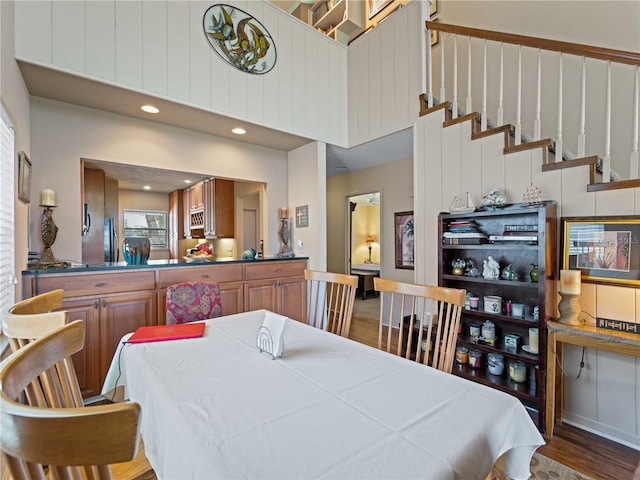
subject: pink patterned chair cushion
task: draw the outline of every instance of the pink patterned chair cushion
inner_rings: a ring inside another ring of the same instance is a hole
[[[221,298],[218,284],[213,282],[186,282],[168,286],[166,292],[166,324],[180,324],[222,316]]]

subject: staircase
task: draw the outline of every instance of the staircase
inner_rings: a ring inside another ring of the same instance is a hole
[[[640,54],[471,28],[426,21],[426,28],[438,31],[448,42],[442,41],[435,48],[427,49],[427,79],[426,92],[420,96],[420,115],[426,115],[437,109],[446,109],[445,126],[471,120],[471,139],[477,139],[489,135],[504,134],[504,154],[539,148],[543,150],[542,172],[577,167],[587,167],[589,171],[588,192],[640,187],[638,164],[638,115],[640,75]],[[621,122],[628,131],[621,135],[621,131],[616,131],[617,138],[624,138],[630,144],[628,179],[622,179],[620,174],[611,168],[612,91],[629,99],[633,111],[632,122]],[[586,69],[587,61],[600,63],[606,77],[605,90],[597,94],[606,99],[602,115],[590,115],[588,124],[585,113],[591,102],[587,102],[595,93],[585,87],[594,68]],[[563,100],[564,92],[572,87],[563,81],[563,70],[577,66],[565,57],[578,55],[582,63],[577,65],[581,81],[581,89],[577,105]],[[505,67],[515,68],[517,80],[515,105],[510,108],[503,103]],[[604,133],[600,153],[585,154],[587,135],[585,128],[587,124],[592,128],[595,123]],[[467,83],[466,112],[457,106],[458,86],[459,73],[466,67]],[[534,101],[530,96],[523,96],[523,71],[533,72],[537,78]],[[565,132],[577,132],[577,156],[563,148]],[[543,52],[556,55],[558,63],[554,72],[548,72],[542,69]],[[439,73],[441,99],[445,99],[449,91],[451,100],[443,101],[433,98],[433,73]],[[467,65],[461,65],[458,54],[460,37],[467,37]],[[572,116],[566,112],[580,112],[577,126],[563,128],[564,118]],[[536,51],[537,64],[526,68],[522,62],[532,56],[522,52],[523,48]],[[557,104],[555,118],[544,117],[541,104]],[[516,62],[508,63],[509,56],[505,54],[505,43],[517,49]],[[487,73],[487,63],[499,64],[498,81]],[[488,100],[488,85],[499,83],[497,98]],[[523,105],[528,101],[533,118],[526,122],[522,118]],[[493,122],[488,118],[488,107],[495,104],[497,121]],[[522,133],[523,125],[533,125],[533,137]],[[474,58],[472,54],[480,49],[471,42],[480,42],[482,50],[481,58]],[[474,88],[482,100],[474,112]],[[622,85],[633,84],[631,92],[612,84],[614,80]],[[504,123],[505,112],[512,112],[514,123]],[[540,136],[549,132],[555,123],[555,138]],[[555,85],[555,94],[549,92],[548,84]],[[482,64],[482,70],[472,68],[472,64]],[[481,78],[480,82],[472,86],[472,78]],[[616,63],[616,68],[613,76],[611,63]],[[439,59],[439,72],[436,72],[438,65],[433,58]],[[496,58],[490,59],[491,52]]]

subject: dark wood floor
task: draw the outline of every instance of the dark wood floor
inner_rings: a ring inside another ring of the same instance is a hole
[[[547,444],[537,450],[542,454],[591,477],[595,480],[634,480],[634,470],[640,465],[640,451],[631,448],[609,440],[605,438],[565,424],[557,424],[552,439],[546,438]],[[377,330],[378,320],[354,316],[351,324],[350,339],[376,347],[377,343]]]

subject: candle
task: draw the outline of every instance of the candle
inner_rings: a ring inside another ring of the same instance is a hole
[[[538,328],[530,328],[529,331],[529,351],[532,353],[538,353],[539,349],[539,332]]]
[[[55,197],[55,193],[53,190],[49,189],[44,189],[41,193],[41,206],[56,206]]]
[[[577,270],[560,270],[560,293],[569,294],[580,295],[581,291],[581,271]]]
[[[288,218],[288,210],[286,207],[283,207],[279,208],[279,217],[280,219],[284,219]]]

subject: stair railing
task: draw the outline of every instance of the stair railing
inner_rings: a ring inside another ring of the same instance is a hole
[[[590,142],[599,143],[601,161],[600,170],[603,184],[620,178],[617,172],[611,170],[612,105],[617,108],[621,100],[627,111],[615,115],[624,117],[616,119],[624,126],[631,125],[627,133],[616,130],[616,138],[630,146],[629,181],[615,182],[621,185],[610,188],[640,187],[638,142],[640,91],[640,53],[612,49],[427,21],[427,42],[432,38],[431,30],[439,32],[439,42],[426,49],[426,76],[423,80],[424,101],[427,109],[447,99],[446,90],[451,89],[451,112],[454,119],[461,113],[468,114],[473,113],[474,91],[481,97],[480,106],[475,111],[480,112],[480,128],[482,132],[490,127],[487,110],[491,107],[495,107],[497,126],[505,125],[505,93],[513,100],[512,90],[505,90],[505,76],[508,82],[515,77],[515,99],[508,109],[513,120],[513,140],[515,147],[523,141],[537,141],[553,129],[551,117],[555,117],[554,162],[576,158],[572,153],[564,149],[563,124],[567,122],[563,115],[568,112],[577,117],[577,124],[568,129],[576,135],[576,147],[578,158],[586,157],[587,127],[591,130]],[[458,79],[466,74],[466,96],[464,113],[458,107]],[[568,63],[572,77],[579,77],[578,105],[570,102],[577,94],[570,89],[565,69]],[[535,96],[523,95],[523,73],[528,79],[535,78]],[[466,61],[459,59],[458,36],[467,37]],[[523,134],[523,111],[531,112],[527,126],[533,131],[533,138]],[[433,96],[433,78],[438,72],[440,81],[439,102]],[[598,105],[604,96],[603,114],[592,112],[587,116],[590,104]],[[472,68],[473,53],[481,48],[481,67]],[[515,46],[515,60],[505,53],[505,44]],[[524,74],[524,61],[531,58],[532,48],[536,58]],[[550,105],[557,103],[555,114],[541,108],[547,101]],[[497,85],[496,98],[488,101],[489,88]],[[604,65],[604,92],[597,84]],[[554,55],[557,59],[557,71],[553,73]],[[612,103],[612,92],[615,92],[617,103]],[[567,92],[571,98],[567,101],[563,92]],[[630,117],[625,117],[630,107]],[[450,49],[452,58],[447,58]],[[494,56],[487,53],[490,48]],[[602,136],[598,138],[598,128]]]

